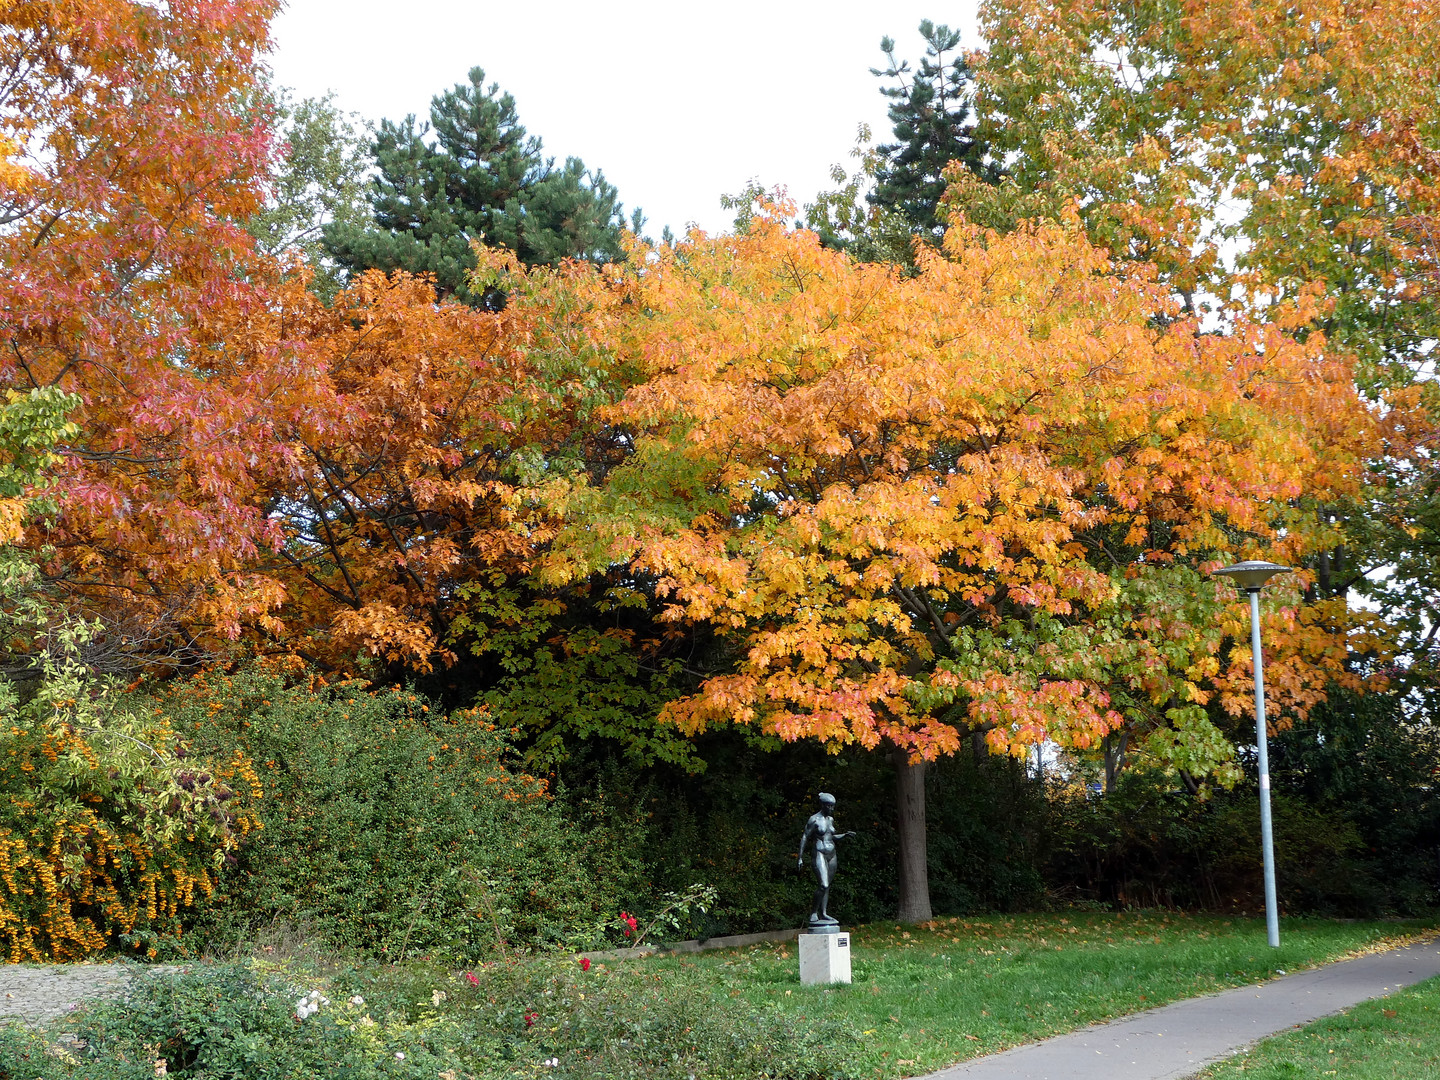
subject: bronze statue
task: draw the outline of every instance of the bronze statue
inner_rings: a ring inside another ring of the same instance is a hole
[[[799,849],[798,868],[804,870],[806,844],[814,838],[813,864],[817,882],[812,914],[808,917],[811,931],[823,933],[838,933],[838,921],[828,914],[828,896],[837,868],[836,840],[853,836],[854,832],[836,833],[832,814],[836,803],[835,796],[821,791],[816,798],[820,808],[806,821]]]

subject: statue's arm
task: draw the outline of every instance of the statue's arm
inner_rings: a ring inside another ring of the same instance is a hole
[[[797,862],[797,866],[802,869],[804,868],[804,858],[806,846],[813,829],[813,822],[808,820],[802,834],[799,849]]]

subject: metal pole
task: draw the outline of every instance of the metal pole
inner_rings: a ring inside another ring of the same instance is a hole
[[[1279,933],[1270,801],[1270,785],[1267,744],[1267,725],[1265,713],[1263,664],[1260,625],[1259,588],[1248,589],[1251,612],[1251,632],[1257,725],[1257,738],[1264,886],[1266,909],[1267,941],[1271,947],[1279,947]]]

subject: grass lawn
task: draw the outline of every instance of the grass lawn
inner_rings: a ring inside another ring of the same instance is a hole
[[[62,1072],[51,1047],[22,1031],[0,1028],[0,1075],[35,1076],[35,1062],[45,1058],[51,1076],[90,1080],[135,1080],[114,1061],[165,1058],[176,1076],[201,1062],[205,1075],[348,1077],[363,1080],[617,1080],[822,1080],[906,1077],[1173,1000],[1257,981],[1395,942],[1430,924],[1285,920],[1280,950],[1266,947],[1263,920],[1152,913],[942,918],[920,927],[873,925],[852,930],[852,985],[802,988],[794,943],[586,964],[569,955],[511,956],[460,969],[429,960],[389,964],[310,952],[194,966],[188,971],[138,980],[126,1001],[96,1004],[69,1017],[99,1072],[76,1060]],[[1426,997],[1336,1034],[1317,1035],[1307,1047],[1342,1076],[1431,1076],[1433,1055],[1417,1049],[1415,1071],[1362,1073],[1350,1069],[1392,1030],[1432,1047],[1440,1045],[1440,998]],[[1325,1075],[1322,1068],[1263,1076]],[[319,1015],[291,1015],[308,1000]]]
[[[1426,928],[1422,922],[1346,922],[1294,919],[1283,921],[1281,948],[1267,948],[1263,920],[1196,916],[1153,912],[936,919],[924,929],[879,925],[857,928],[853,934],[853,984],[847,987],[800,987],[794,946],[788,944],[634,962],[650,968],[693,967],[713,973],[716,989],[794,1014],[797,1022],[822,1010],[846,1017],[863,1035],[848,1057],[860,1072],[880,1077],[903,1077],[938,1069],[956,1062],[1157,1005],[1304,969]]]
[[[1253,1051],[1198,1074],[1204,1080],[1293,1080],[1335,1076],[1355,1080],[1430,1080],[1440,1074],[1440,979],[1433,979],[1386,998],[1368,1002],[1300,1029],[1262,1042]]]

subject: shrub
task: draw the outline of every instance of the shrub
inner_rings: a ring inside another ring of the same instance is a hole
[[[248,803],[259,785],[243,754],[231,750],[213,759],[195,756],[164,719],[119,706],[114,682],[95,675],[80,659],[82,647],[98,632],[96,626],[60,617],[39,599],[33,566],[13,558],[0,563],[0,639],[27,629],[31,643],[25,699],[15,681],[0,680],[0,931],[10,961],[71,960],[126,941],[149,952],[158,936],[179,933],[182,910],[214,892],[219,869],[257,823]]]
[[[11,1030],[0,1044],[0,1076],[69,1078],[73,1080],[124,1080],[162,1075],[220,1080],[287,1080],[294,1077],[375,1080],[379,1078],[433,1078],[459,1066],[460,1058],[445,1046],[453,1027],[431,1017],[412,1023],[399,1016],[377,1023],[363,1003],[325,998],[313,983],[246,965],[228,964],[177,973],[152,973],[137,978],[121,1001],[93,1005],[77,1018],[78,1048],[56,1052],[42,1038]],[[298,1020],[301,1000],[318,1007]],[[45,1062],[46,1072],[36,1072],[36,1062]]]
[[[781,1013],[722,996],[713,981],[683,969],[649,970],[644,967],[618,967],[581,972],[574,964],[493,965],[476,974],[477,984],[468,988],[458,979],[454,1003],[469,1012],[481,1029],[506,1033],[498,1054],[503,1064],[483,1074],[500,1080],[534,1075],[534,1062],[555,1061],[551,1075],[602,1080],[842,1080],[849,1075],[840,1049],[857,1035],[842,1023],[817,1018],[798,1025]]]
[[[481,709],[444,713],[419,694],[401,688],[375,689],[358,680],[331,685],[295,664],[198,677],[168,690],[158,704],[175,722],[216,755],[243,754],[254,759],[265,792],[259,810],[264,826],[222,882],[225,903],[212,909],[195,930],[213,945],[247,937],[256,927],[281,920],[314,927],[330,945],[398,958],[423,953],[469,958],[503,943],[597,943],[596,927],[622,903],[629,884],[624,871],[592,859],[589,835],[568,825],[550,797],[545,782],[508,768],[511,734]]]
[[[328,982],[244,964],[223,964],[175,974],[154,973],[135,980],[123,1001],[94,1005],[79,1016],[80,1049],[56,1053],[42,1037],[11,1029],[0,1034],[0,1076],[44,1076],[58,1080],[137,1080],[154,1076],[162,1059],[168,1076],[231,1080],[426,1078],[452,1080],[514,1080],[539,1074],[569,1080],[844,1080],[840,1050],[853,1033],[838,1023],[817,1019],[796,1029],[778,1012],[716,995],[716,987],[692,973],[634,968],[581,972],[572,962],[491,963],[464,974],[411,965],[349,972]]]

